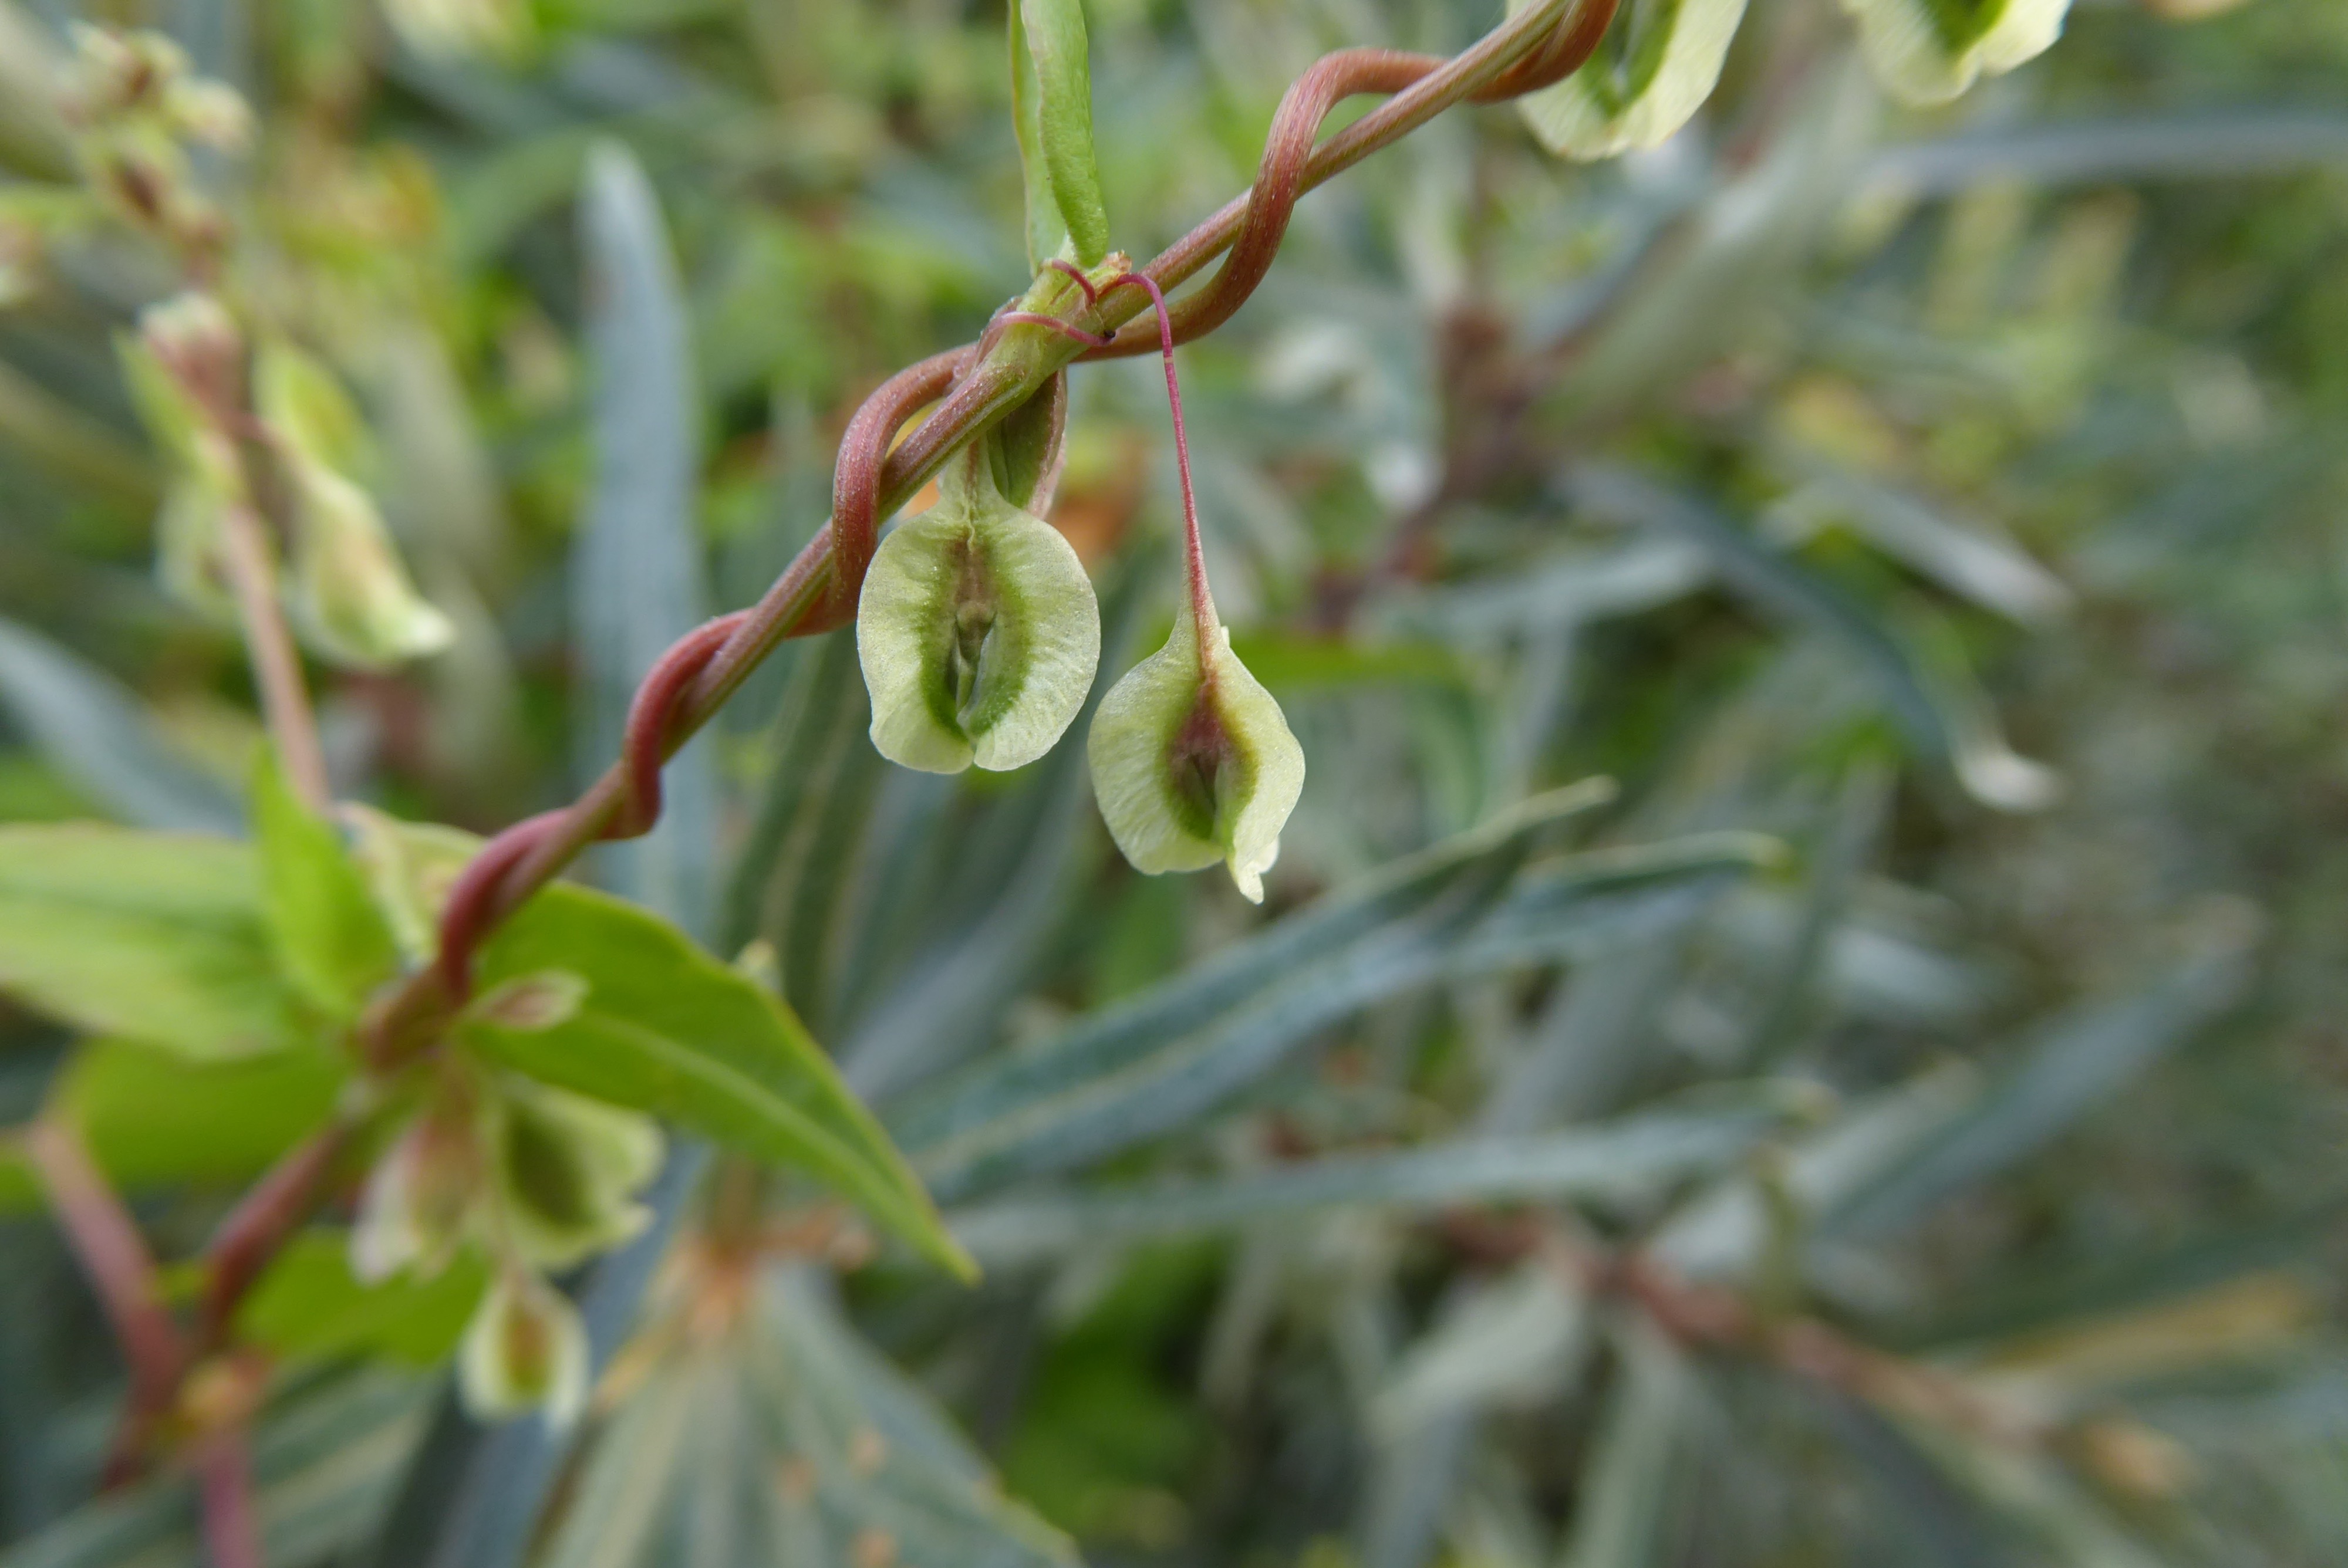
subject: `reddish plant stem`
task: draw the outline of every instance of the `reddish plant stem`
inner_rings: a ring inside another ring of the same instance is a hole
[[[161,1294],[154,1261],[127,1208],[90,1157],[77,1129],[46,1116],[29,1126],[23,1139],[64,1235],[93,1286],[124,1354],[129,1374],[133,1410],[159,1410],[170,1405],[188,1360],[185,1343]]]
[[[198,1354],[209,1355],[221,1348],[228,1339],[237,1305],[282,1245],[303,1223],[328,1187],[328,1179],[358,1130],[355,1122],[340,1114],[290,1152],[251,1189],[220,1225],[205,1248],[205,1275],[197,1335]]]
[[[263,1540],[255,1497],[248,1437],[241,1426],[212,1432],[202,1440],[197,1458],[203,1536],[212,1568],[263,1568]]]
[[[294,794],[314,812],[324,815],[331,808],[331,790],[298,652],[276,599],[274,569],[260,517],[242,504],[223,507],[221,521],[223,553],[251,665],[269,732]]]

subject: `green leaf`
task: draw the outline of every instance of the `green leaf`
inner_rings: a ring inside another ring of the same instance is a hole
[[[884,763],[868,739],[870,711],[853,640],[842,637],[816,640],[797,664],[768,746],[770,772],[754,824],[736,856],[717,949],[735,954],[756,937],[771,943],[779,967],[781,991],[815,1030],[829,1030],[839,1011],[836,970],[851,923],[843,913]]]
[[[138,832],[88,824],[0,827],[0,986],[36,1009],[86,1030],[119,1034],[172,1050],[193,1061],[215,1061],[262,1054],[314,1036],[317,1032],[278,973],[263,914],[254,859],[247,846],[222,840]]]
[[[799,1271],[772,1270],[758,1280],[753,1310],[724,1342],[665,1357],[608,1419],[542,1561],[546,1568],[659,1568],[688,1563],[953,1564],[953,1568],[1057,1568],[1077,1562],[1072,1544],[1003,1492],[974,1450],[931,1396],[859,1336],[816,1281]]]
[[[305,1360],[376,1355],[418,1369],[438,1366],[454,1348],[487,1286],[487,1266],[469,1251],[429,1279],[403,1275],[376,1286],[363,1284],[349,1271],[349,1238],[342,1232],[318,1228],[299,1235],[288,1244],[242,1305],[235,1322],[239,1336],[284,1358]]]
[[[264,748],[252,784],[254,824],[261,862],[263,900],[273,941],[285,976],[318,1009],[338,1020],[354,1019],[373,989],[397,971],[399,958],[393,935],[335,825],[314,815],[294,794],[272,748]]]
[[[179,1183],[227,1184],[259,1173],[326,1118],[347,1075],[341,1058],[320,1050],[285,1050],[247,1060],[198,1063],[165,1050],[118,1039],[100,1039],[80,1044],[61,1074],[49,1105],[79,1128],[98,1165],[118,1188],[134,1193]],[[37,1206],[41,1195],[29,1170],[0,1152],[0,1210]]]
[[[1742,1104],[1714,1112],[1661,1112],[1536,1137],[1469,1137],[1399,1153],[1335,1155],[1230,1180],[1006,1199],[950,1214],[955,1233],[973,1254],[992,1265],[1052,1255],[1092,1241],[1122,1243],[1251,1225],[1262,1221],[1354,1209],[1417,1214],[1480,1204],[1632,1197],[1736,1161],[1785,1119],[1785,1106]]]
[[[1596,793],[1529,803],[1525,812],[1395,866],[1361,887],[1332,897],[1178,979],[1031,1050],[974,1070],[911,1110],[899,1129],[934,1188],[952,1196],[1022,1175],[1077,1167],[1184,1124],[1274,1068],[1326,1026],[1368,1004],[1431,981],[1575,958],[1674,926],[1691,917],[1728,884],[1773,858],[1773,845],[1745,835],[1718,835],[1567,858],[1530,874],[1523,871],[1536,829]]]
[[[1628,0],[1619,8],[1600,46],[1584,65],[1564,80],[1519,99],[1520,110],[1542,144],[1558,155],[1588,161],[1660,144],[1680,129],[1711,95],[1746,7],[1746,0]],[[1525,0],[1512,0],[1511,14],[1522,9]]]
[[[415,1379],[367,1375],[337,1379],[299,1393],[264,1418],[254,1435],[253,1466],[265,1562],[294,1566],[346,1559],[371,1533],[414,1446],[422,1419],[424,1387]],[[0,1568],[202,1568],[210,1562],[201,1543],[193,1481],[181,1467],[170,1467],[130,1489],[103,1497],[0,1554]]]
[[[1089,269],[1102,261],[1108,248],[1107,223],[1094,151],[1087,40],[1080,0],[1018,0],[1009,7],[1014,88],[1014,123],[1026,182],[1030,265],[1037,271],[1068,247],[1078,263]]]
[[[747,1154],[805,1169],[867,1209],[880,1224],[957,1275],[971,1273],[971,1263],[945,1231],[918,1181],[788,1009],[748,978],[708,957],[678,929],[644,909],[582,888],[557,886],[534,897],[484,948],[479,970],[481,988],[552,968],[588,975],[592,989],[575,1015],[549,1030],[516,1030],[477,1020],[464,1025],[464,1038],[494,1060],[560,1088],[661,1115]]]
[[[1859,22],[1862,49],[1871,69],[1892,95],[1910,104],[1935,105],[1962,95],[1982,75],[2000,75],[2033,59],[2061,36],[2071,0],[1841,0],[1843,9]]]
[[[1664,1542],[1665,1507],[1682,1430],[1690,1415],[1690,1374],[1678,1351],[1643,1321],[1627,1324],[1617,1337],[1622,1371],[1576,1493],[1576,1509],[1560,1568],[1640,1568],[1657,1560]]]
[[[232,795],[191,763],[165,736],[136,695],[104,671],[15,621],[0,619],[0,697],[28,742],[91,803],[137,826],[174,831],[232,834],[239,827],[239,814]]]
[[[574,760],[582,782],[598,774],[618,751],[638,683],[675,641],[708,614],[696,519],[700,447],[697,392],[689,343],[690,314],[656,193],[644,169],[623,144],[604,140],[591,151],[581,189],[579,243],[587,265],[586,323],[592,374],[594,473],[570,561],[569,599],[581,674]],[[704,935],[716,890],[717,785],[709,745],[689,746],[664,768],[665,811],[651,834],[598,852],[598,870],[613,888]]]

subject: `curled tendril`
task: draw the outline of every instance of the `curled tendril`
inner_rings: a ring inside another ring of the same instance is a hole
[[[683,637],[654,665],[631,708],[621,759],[575,803],[510,825],[483,846],[452,888],[440,918],[438,962],[384,998],[368,1023],[369,1055],[387,1066],[427,1046],[469,991],[475,953],[495,926],[589,844],[644,835],[661,812],[660,767],[783,640],[831,630],[851,620],[884,509],[905,499],[953,449],[1015,403],[1016,389],[988,379],[983,350],[1013,320],[1046,323],[1088,344],[1085,359],[1121,357],[1193,339],[1231,318],[1267,274],[1301,194],[1457,102],[1496,103],[1556,82],[1588,59],[1611,22],[1619,0],[1578,0],[1529,41],[1521,15],[1454,58],[1375,49],[1348,49],[1323,57],[1290,87],[1276,114],[1253,186],[1140,271],[1153,296],[1191,277],[1221,251],[1230,252],[1213,278],[1159,317],[1108,334],[1028,313],[1001,313],[980,343],[930,357],[890,378],[861,405],[841,437],[830,519],[756,606],[714,620]],[[1324,142],[1314,144],[1322,120],[1341,99],[1365,92],[1395,96]],[[1107,291],[1077,277],[1087,312],[1099,312]],[[937,405],[901,444],[894,437],[922,406]]]

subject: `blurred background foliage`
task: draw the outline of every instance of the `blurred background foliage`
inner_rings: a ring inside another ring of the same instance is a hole
[[[873,756],[848,641],[793,644],[674,769],[671,825],[592,871],[769,970],[902,1142],[988,1275],[973,1291],[910,1267],[785,1182],[683,1160],[660,1190],[683,1224],[638,1312],[649,1254],[575,1283],[611,1362],[577,1440],[470,1428],[380,1320],[315,1321],[274,1395],[258,1453],[273,1564],[1194,1563],[1376,1568],[1846,1563],[2321,1564],[2348,1561],[2348,1359],[2342,1342],[2348,778],[2348,9],[2324,0],[2079,0],[2058,48],[1941,110],[1886,104],[1828,0],[1756,0],[1713,103],[1685,134],[1612,164],[1560,165],[1503,109],[1456,113],[1308,199],[1268,284],[1230,327],[1182,354],[1210,566],[1239,649],[1287,709],[1311,770],[1262,912],[1221,880],[1133,876],[1086,809],[1074,746],[1010,776],[906,774]],[[1025,277],[998,0],[119,0],[84,15],[165,31],[256,109],[250,157],[197,160],[238,229],[232,286],[347,380],[377,449],[368,480],[454,646],[398,673],[317,672],[340,793],[480,831],[559,801],[602,764],[646,651],[705,612],[748,602],[822,520],[839,424],[880,377],[977,331]],[[0,816],[232,829],[257,723],[237,641],[161,594],[150,564],[163,466],[134,419],[113,344],[172,274],[116,229],[50,218],[76,145],[57,107],[71,0],[5,0],[0,49]],[[1245,185],[1281,89],[1321,51],[1354,43],[1456,50],[1497,18],[1445,0],[1096,0],[1093,97],[1114,242],[1146,256]],[[5,1566],[197,1562],[182,1481],[89,1501],[120,1379],[98,1315],[26,1189],[0,1232],[0,1535]],[[1170,615],[1173,473],[1153,364],[1080,368],[1057,522],[1097,574],[1113,679]],[[317,1102],[315,1084],[223,1079],[204,1181],[139,1194],[153,1235],[191,1243]],[[0,1108],[12,1122],[57,1094],[140,1148],[120,1057],[0,1014]]]

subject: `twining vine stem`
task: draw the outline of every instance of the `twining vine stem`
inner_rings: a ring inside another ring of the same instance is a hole
[[[661,814],[661,767],[784,640],[832,630],[851,621],[882,518],[905,503],[950,456],[1051,385],[1070,363],[1146,353],[1198,337],[1230,319],[1266,275],[1301,195],[1462,102],[1496,103],[1554,83],[1582,65],[1603,36],[1619,0],[1537,0],[1456,57],[1353,48],[1324,56],[1290,87],[1275,116],[1254,184],[1141,269],[1133,290],[1048,272],[975,343],[928,357],[884,382],[850,419],[838,453],[831,518],[758,602],[692,630],[655,661],[632,703],[620,759],[572,804],[521,821],[492,838],[461,873],[441,913],[438,958],[380,997],[360,1027],[360,1045],[371,1069],[388,1071],[432,1048],[467,997],[476,952],[499,924],[593,842],[642,835]],[[285,1156],[225,1221],[210,1243],[199,1345],[217,1349],[242,1295],[283,1240],[324,1194],[355,1129],[339,1119]],[[1320,125],[1339,101],[1364,93],[1392,94],[1386,101],[1316,146]],[[1202,287],[1160,312],[1159,331],[1128,322],[1221,255],[1224,263]],[[231,1489],[240,1457],[213,1455],[217,1482]],[[896,436],[926,406],[932,411],[900,442]],[[1047,315],[1053,331],[1015,317]]]

